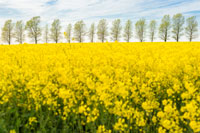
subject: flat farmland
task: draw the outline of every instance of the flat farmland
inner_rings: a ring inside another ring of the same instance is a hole
[[[0,132],[90,132],[107,133],[130,132],[175,132],[179,133],[184,132],[200,132],[200,42],[195,42],[191,43],[185,42],[173,43],[175,42],[161,43],[110,43],[77,43],[67,44],[63,43],[57,44],[41,44],[35,45],[27,44],[4,46],[0,46],[0,126]]]

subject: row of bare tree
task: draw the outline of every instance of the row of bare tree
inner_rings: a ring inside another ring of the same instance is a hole
[[[160,25],[158,26],[156,21],[152,20],[148,25],[145,19],[141,19],[136,22],[134,32],[135,30],[135,37],[141,42],[145,42],[146,34],[152,43],[155,39],[157,34],[160,39],[166,42],[172,37],[174,39],[178,42],[183,35],[184,35],[188,38],[189,42],[198,37],[198,23],[195,16],[190,17],[186,19],[186,26],[185,23],[185,19],[183,15],[179,13],[175,15],[171,19],[169,15],[165,15],[162,19]],[[86,25],[83,21],[79,21],[74,24],[73,28],[71,24],[68,24],[66,29],[64,33],[64,37],[66,38],[68,43],[69,43],[73,40],[80,42],[84,42],[85,36],[89,37],[90,42],[94,42],[95,35],[97,35],[99,41],[104,42],[107,40],[109,35],[110,35],[112,41],[120,41],[121,37],[128,43],[132,37],[133,39],[133,25],[131,20],[127,20],[126,24],[122,29],[121,20],[117,19],[112,22],[112,26],[109,33],[108,30],[108,22],[104,19],[99,21],[97,27],[93,22],[87,32]],[[4,25],[2,29],[2,40],[10,45],[12,39],[15,38],[15,41],[21,44],[25,41],[25,32],[27,33],[28,37],[34,41],[36,45],[41,38],[42,34],[42,29],[40,25],[41,21],[39,15],[31,19],[24,24],[22,20],[15,23],[12,22],[12,20],[7,20]],[[50,30],[47,24],[44,28],[43,35],[45,43],[47,43],[50,41],[57,43],[61,40],[63,35],[61,30],[62,30],[61,23],[59,19],[55,19],[51,25]],[[72,34],[72,29],[73,31],[73,37]]]

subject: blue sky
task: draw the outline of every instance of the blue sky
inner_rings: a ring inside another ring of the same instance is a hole
[[[186,18],[190,16],[197,16],[198,21],[200,21],[200,0],[0,0],[0,28],[7,19],[12,19],[14,22],[18,20],[22,20],[26,21],[34,16],[41,16],[42,23],[52,23],[53,20],[59,18],[62,22],[63,25],[67,25],[69,23],[74,23],[79,20],[84,20],[88,24],[95,22],[97,23],[100,19],[104,18],[108,20],[108,22],[112,22],[113,19],[120,18],[122,21],[122,25],[127,19],[131,19],[134,22],[141,18],[145,18],[148,21],[154,19],[158,20],[160,22],[161,18],[166,14],[170,14],[172,16],[177,13],[183,13]]]
[[[18,20],[19,19],[26,20],[34,16],[41,15],[42,19],[48,22],[56,18],[59,18],[64,21],[76,21],[82,19],[86,21],[95,21],[102,18],[111,19],[120,18],[123,20],[129,19],[136,20],[140,18],[146,18],[147,20],[154,19],[160,19],[163,15],[168,14],[172,15],[181,12],[187,17],[193,15],[200,17],[200,0],[0,0],[0,19],[9,19],[9,18]]]

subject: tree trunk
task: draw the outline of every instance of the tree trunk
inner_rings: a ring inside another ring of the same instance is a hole
[[[35,36],[35,44],[37,44],[37,36]]]

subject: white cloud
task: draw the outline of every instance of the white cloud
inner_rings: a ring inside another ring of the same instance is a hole
[[[9,15],[15,20],[15,15],[18,16],[22,19],[28,19],[34,16],[40,15],[45,20],[50,20],[53,18],[61,18],[59,19],[74,21],[82,19],[89,19],[98,18],[115,15],[117,17],[118,13],[122,15],[118,17],[124,18],[130,16],[133,18],[147,17],[150,16],[151,18],[158,17],[158,18],[166,14],[173,14],[179,12],[187,12],[195,10],[199,10],[200,4],[200,0],[167,0],[169,1],[156,0],[102,0],[0,0],[0,9],[6,9],[15,10],[19,12],[15,14],[14,13]],[[54,4],[46,4],[52,2]],[[5,16],[8,17],[10,16]]]

